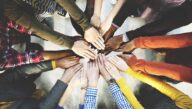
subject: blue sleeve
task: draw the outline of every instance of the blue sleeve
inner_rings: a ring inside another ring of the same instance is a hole
[[[96,101],[97,93],[97,89],[93,88],[88,88],[85,95],[84,105],[84,109],[96,109]]]
[[[56,109],[65,109],[63,107],[57,106]]]
[[[79,109],[84,109],[84,104],[79,104]]]
[[[127,101],[125,97],[116,83],[110,85],[110,89],[112,93],[114,99],[118,107],[118,109],[133,109],[129,102]]]

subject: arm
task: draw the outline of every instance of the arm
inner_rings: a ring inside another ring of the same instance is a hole
[[[91,17],[91,22],[95,27],[99,28],[101,21],[100,19],[101,13],[102,8],[103,0],[95,0],[94,8],[94,12],[92,18]]]
[[[139,102],[135,96],[130,88],[127,84],[125,79],[123,78],[121,78],[117,80],[116,81],[122,92],[133,107],[135,109],[144,109],[144,108]]]
[[[31,15],[31,13],[28,13],[23,9],[16,3],[12,1],[6,1],[6,5],[4,2],[4,12],[5,16],[9,18],[11,20],[16,21],[16,23],[21,25],[33,32],[35,34],[41,37],[42,38],[53,42],[64,47],[71,48],[73,46],[74,40],[73,38],[62,34],[54,31],[43,25],[39,22],[36,19],[34,15]]]
[[[96,88],[88,87],[85,95],[84,108],[85,109],[96,109],[96,104],[97,90]]]
[[[92,27],[85,15],[80,9],[81,8],[78,8],[74,1],[70,0],[54,0],[63,7],[72,17],[81,27],[84,31]]]
[[[118,107],[118,109],[133,109],[129,102],[127,101],[120,89],[116,83],[111,83],[113,84],[109,84],[111,85],[109,86],[113,96],[115,100]]]
[[[82,66],[83,65],[79,64],[77,65],[72,67],[66,70],[62,77],[58,80],[56,84],[52,89],[50,93],[48,95],[44,100],[40,102],[39,107],[41,109],[55,109],[60,99],[64,93],[68,85],[68,84],[74,75],[81,70]]]
[[[109,14],[106,18],[102,23],[101,26],[101,31],[103,35],[106,31],[107,33],[107,29],[108,31],[110,27],[111,26],[113,21],[115,17],[118,13],[121,8],[126,1],[127,0],[117,0],[117,2]]]
[[[160,76],[165,76],[179,81],[183,81],[192,83],[192,70],[191,68],[180,65],[172,64],[163,63],[153,62],[148,62],[143,60],[139,60],[135,58],[137,57],[131,57],[129,61],[128,60],[128,65],[133,69],[135,70],[133,71],[142,72],[148,74]]]
[[[135,72],[131,69],[129,68],[126,72],[126,73],[143,82],[150,85],[169,97],[174,101],[175,101],[176,104],[179,108],[184,109],[190,108],[189,109],[192,107],[192,99],[188,96],[182,92],[178,90],[170,85],[160,80],[146,74],[141,73],[137,72]]]
[[[172,49],[177,48],[182,48],[192,46],[192,33],[187,33],[183,34],[174,35],[166,36],[168,35],[164,36],[157,36],[147,37],[143,37],[137,38],[133,40],[136,48],[153,48],[151,49],[160,48],[168,48]]]

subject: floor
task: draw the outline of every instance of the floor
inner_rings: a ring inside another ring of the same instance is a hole
[[[43,73],[43,75],[36,81],[39,87],[43,88],[44,89],[48,92],[52,87],[55,83],[58,78],[62,76],[63,70],[59,69]],[[105,82],[102,78],[99,80],[99,84],[98,89],[99,89],[98,98],[98,104],[103,105],[105,105],[105,109],[115,109],[114,101],[111,99],[111,95],[108,90]],[[54,28],[55,30],[65,34],[68,35],[73,35],[77,34],[73,28],[70,21],[69,17],[68,16],[64,17],[66,18],[56,15],[53,16]],[[78,83],[73,91],[69,90],[68,90],[67,94],[69,95],[66,101],[65,109],[77,109],[79,102],[80,90],[78,85]],[[144,22],[138,18],[133,18],[129,17],[125,22],[121,28],[115,33],[118,34],[123,33],[126,31],[134,29],[139,27],[146,23]],[[154,52],[149,50],[143,50],[139,49],[134,52],[134,53],[137,57],[148,60],[153,60],[155,59]],[[191,97],[192,97],[192,85],[187,83],[183,82],[173,86],[187,94]],[[44,42],[34,37],[34,41],[38,41],[43,45],[46,50],[62,50],[63,48],[50,42],[46,41]],[[102,9],[102,17],[101,19],[103,20],[109,12],[112,7],[115,0],[111,0],[111,3],[107,2],[109,0],[104,0],[104,4],[102,4],[106,7]],[[136,90],[138,86],[140,83],[136,80],[131,77],[124,75],[127,81],[131,87],[132,89]],[[189,25],[181,28],[180,28],[169,33],[167,34],[173,34],[187,32],[192,31],[191,28],[192,28],[192,24]],[[83,11],[85,7],[85,0],[77,0],[78,4]],[[114,55],[119,53],[113,53],[110,55]],[[71,94],[73,95],[71,97],[70,94]]]

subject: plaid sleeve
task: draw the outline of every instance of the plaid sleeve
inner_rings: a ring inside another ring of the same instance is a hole
[[[96,109],[96,101],[97,93],[97,89],[93,88],[88,88],[86,92],[84,103],[84,109]]]
[[[38,63],[44,60],[42,55],[41,52],[40,52],[36,50],[37,51],[31,51],[23,53],[7,53],[7,55],[4,55],[3,60],[4,60],[4,64],[3,68],[5,69],[14,67],[23,65],[25,64]]]
[[[118,109],[133,109],[129,102],[127,101],[120,89],[116,83],[110,85],[110,89],[114,98],[115,101],[118,107]]]

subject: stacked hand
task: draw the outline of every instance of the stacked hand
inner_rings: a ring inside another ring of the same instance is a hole
[[[96,59],[97,55],[94,51],[93,48],[92,50],[88,43],[82,40],[79,40],[75,42],[72,48],[72,49],[77,55],[90,59],[94,59],[92,60]]]

